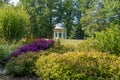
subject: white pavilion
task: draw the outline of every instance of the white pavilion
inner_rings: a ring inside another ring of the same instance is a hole
[[[54,32],[54,39],[66,39],[67,37],[67,30],[63,24],[61,23],[59,23],[55,25]]]

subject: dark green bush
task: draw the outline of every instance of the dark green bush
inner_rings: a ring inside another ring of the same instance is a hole
[[[105,52],[113,53],[119,55],[120,55],[120,28],[118,26],[114,26],[114,27],[106,29],[106,31],[104,31],[96,33],[94,38],[92,39],[90,40],[92,41],[90,41],[93,46],[96,46],[95,49],[100,51]],[[93,42],[97,41],[96,42],[96,43]]]
[[[57,54],[51,54],[47,56],[42,56],[37,60],[36,65],[36,71],[35,69],[36,74],[44,80],[119,80],[120,78],[120,57],[115,56],[113,55],[102,53],[94,52],[84,53],[80,52],[82,53],[73,53]]]
[[[0,67],[3,65],[5,65],[5,60],[7,55],[3,49],[0,49]]]
[[[38,55],[40,54],[36,53],[28,52],[30,53],[22,54],[16,57],[12,57],[8,63],[6,65],[7,73],[14,76],[30,76],[34,75],[34,65],[36,64],[33,64],[37,61],[35,60],[40,56]]]

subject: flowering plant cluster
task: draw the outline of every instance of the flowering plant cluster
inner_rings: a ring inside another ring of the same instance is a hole
[[[10,54],[13,56],[17,56],[23,53],[30,52],[39,52],[41,50],[45,50],[51,47],[54,43],[54,41],[52,40],[46,40],[43,38],[41,38],[39,39],[34,42],[27,45],[22,46],[20,47],[15,51]]]

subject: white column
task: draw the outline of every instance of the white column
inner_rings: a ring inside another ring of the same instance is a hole
[[[62,30],[62,40],[64,37],[64,32]]]
[[[59,32],[57,32],[57,40],[59,37]]]

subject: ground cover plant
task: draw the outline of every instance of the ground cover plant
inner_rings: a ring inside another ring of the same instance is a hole
[[[44,80],[76,80],[74,79],[87,80],[119,80],[120,78],[120,57],[117,57],[117,56],[104,53],[94,52],[87,52],[89,53],[81,52],[68,52],[70,53],[60,54],[51,54],[47,56],[44,55],[40,57],[37,61],[35,65],[36,65],[36,71],[35,69],[36,74]]]
[[[54,41],[52,40],[46,40],[42,38],[38,39],[35,41],[31,43],[20,47],[15,51],[11,53],[11,56],[17,56],[23,53],[30,52],[39,52],[40,50],[44,50],[43,51],[48,49],[49,48],[54,45]]]

